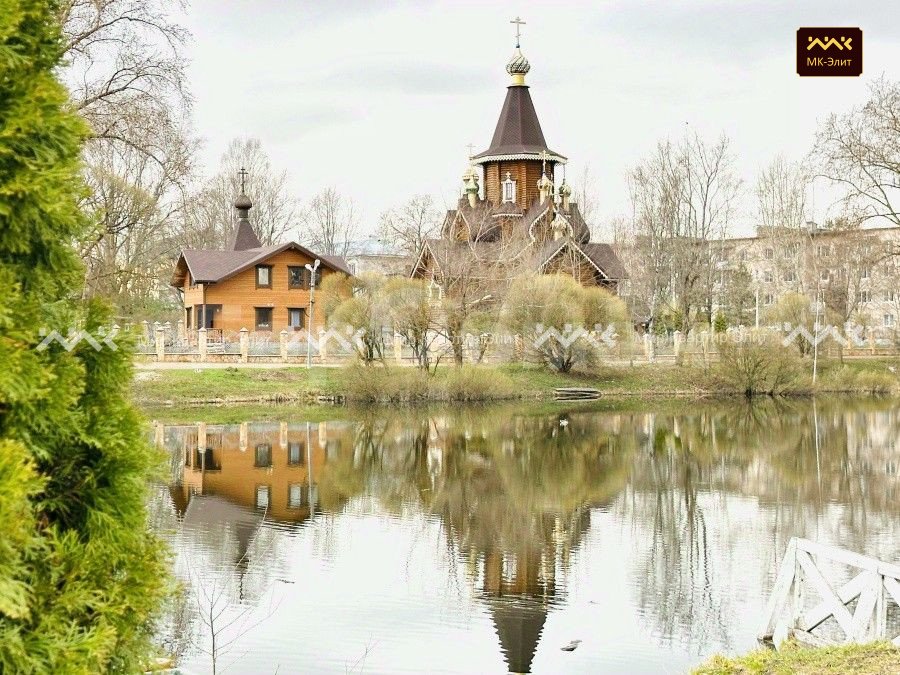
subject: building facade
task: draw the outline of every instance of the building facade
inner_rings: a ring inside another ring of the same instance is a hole
[[[806,295],[812,302],[818,299],[831,315],[828,320],[850,321],[874,329],[885,340],[896,339],[900,333],[900,257],[890,254],[900,248],[900,227],[848,228],[840,227],[824,228],[808,222],[802,230],[774,229],[760,231],[756,237],[728,239],[718,243],[719,253],[713,292],[716,311],[732,313],[732,322],[747,325],[766,323],[768,313],[787,293]],[[744,309],[736,311],[735,304],[742,304]],[[743,294],[743,302],[736,301]]]
[[[183,301],[185,326],[189,329],[203,328],[230,331],[248,330],[261,332],[300,331],[312,326],[316,330],[324,325],[324,315],[315,311],[312,285],[319,286],[323,278],[336,273],[351,274],[345,262],[339,258],[314,253],[296,242],[263,246],[248,220],[251,201],[243,194],[234,203],[239,218],[230,246],[224,250],[183,250],[177,262],[170,284],[180,292]]]

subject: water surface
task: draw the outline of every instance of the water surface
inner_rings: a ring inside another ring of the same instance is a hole
[[[165,627],[167,643],[194,672],[211,672],[214,652],[218,673],[519,673],[683,672],[715,652],[738,653],[753,648],[768,593],[789,538],[802,536],[896,562],[900,559],[899,413],[897,401],[824,401],[665,405],[634,411],[612,411],[580,406],[335,412],[336,419],[312,424],[273,407],[271,420],[229,425],[154,425],[153,436],[171,457],[171,482],[158,490],[153,503],[154,524],[172,544],[185,593]],[[560,649],[574,640],[582,640],[573,652]]]

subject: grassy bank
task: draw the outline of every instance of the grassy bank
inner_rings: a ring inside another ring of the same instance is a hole
[[[887,641],[865,645],[852,645],[823,648],[806,648],[793,643],[785,643],[780,650],[761,648],[741,657],[731,658],[716,656],[694,671],[694,675],[769,675],[843,675],[849,673],[864,675],[900,674],[900,652]]]
[[[364,403],[518,400],[550,398],[555,388],[576,386],[597,388],[606,397],[710,397],[736,395],[740,392],[723,384],[713,371],[701,367],[656,364],[631,367],[601,367],[589,373],[557,373],[541,368],[521,365],[450,367],[441,368],[432,376],[413,368],[354,365],[342,368],[204,369],[167,369],[138,371],[133,387],[134,399],[142,405],[172,405],[285,402],[311,404],[333,399]],[[805,374],[782,394],[805,395],[815,393],[890,393],[900,391],[900,361],[859,360],[845,364],[826,363],[821,367],[816,387]]]

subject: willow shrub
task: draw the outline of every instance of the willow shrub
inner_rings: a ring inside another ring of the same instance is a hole
[[[504,301],[503,311],[504,323],[509,330],[522,337],[527,353],[531,359],[542,363],[560,372],[567,372],[577,366],[592,366],[597,363],[603,343],[598,335],[592,335],[597,328],[601,334],[612,326],[610,337],[626,329],[627,309],[623,301],[603,288],[583,286],[568,274],[522,275],[513,281]]]
[[[71,351],[56,342],[41,350],[42,328],[67,334],[70,326],[96,333],[109,320],[103,309],[80,303],[82,271],[71,244],[86,232],[86,222],[77,205],[83,189],[78,158],[87,130],[81,119],[70,111],[65,90],[53,75],[62,53],[55,3],[44,0],[0,0],[0,365],[0,673],[63,673],[138,672],[149,653],[153,621],[167,582],[161,545],[148,533],[145,513],[146,477],[154,461],[139,420],[127,399],[132,364],[128,348],[96,350],[83,340]]]

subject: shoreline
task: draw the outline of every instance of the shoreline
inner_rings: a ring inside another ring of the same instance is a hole
[[[141,408],[216,407],[267,405],[335,406],[350,404],[371,406],[463,403],[554,402],[554,389],[574,386],[597,389],[599,401],[681,400],[728,400],[747,397],[743,392],[715,381],[713,374],[707,368],[661,364],[655,367],[601,367],[591,372],[557,373],[538,367],[521,365],[444,367],[431,376],[416,369],[349,366],[341,368],[157,369],[142,368],[135,371],[131,399]],[[817,395],[850,395],[897,396],[900,392],[900,363],[873,360],[842,364],[824,364],[817,386],[805,381],[776,394],[757,394],[758,398],[811,398]],[[874,387],[866,378],[874,375],[882,380]]]

